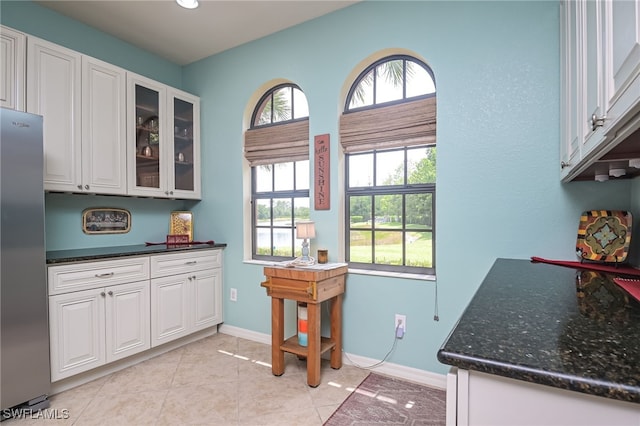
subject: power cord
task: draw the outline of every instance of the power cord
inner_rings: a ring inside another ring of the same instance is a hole
[[[369,366],[363,366],[358,364],[349,358],[348,354],[344,350],[342,351],[345,357],[355,366],[362,369],[371,369],[380,366],[387,361],[387,360],[396,348],[397,342],[402,336],[403,332],[399,330],[403,330],[402,323],[399,322],[395,329],[393,343],[390,349],[381,361],[378,362]]]

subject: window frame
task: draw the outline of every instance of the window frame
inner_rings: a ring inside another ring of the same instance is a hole
[[[251,196],[250,200],[251,212],[251,260],[266,261],[284,261],[294,259],[301,250],[301,246],[296,237],[295,231],[297,200],[306,200],[311,211],[310,196],[310,180],[307,189],[298,189],[298,162],[309,162],[307,147],[306,152],[307,159],[295,158],[284,162],[281,155],[273,158],[273,162],[266,162],[262,160],[256,164],[250,165]],[[268,128],[273,129],[282,125],[283,131],[287,131],[286,126],[294,123],[309,122],[309,116],[294,118],[296,105],[295,101],[296,97],[295,90],[299,90],[306,100],[306,96],[297,84],[290,83],[282,83],[272,87],[263,94],[255,105],[248,131]],[[291,88],[291,96],[289,100],[291,108],[291,118],[284,120],[274,121],[274,94],[284,88]],[[289,199],[291,206],[289,226],[274,226],[273,203],[274,199]],[[284,229],[290,231],[291,241],[291,250],[292,256],[282,256],[274,255],[274,229]],[[276,169],[278,164],[293,163],[292,190],[276,190]],[[257,167],[271,167],[271,191],[258,191]],[[258,254],[258,229],[269,229],[272,244],[269,255]],[[257,205],[262,200],[269,200],[270,210],[270,226],[258,226]],[[255,124],[262,114],[262,107],[269,98],[271,103],[270,123]],[[297,218],[297,220],[304,220],[309,218]],[[299,127],[295,123],[294,127]]]
[[[435,145],[421,145],[387,150],[374,150],[355,153],[345,153],[346,184],[345,191],[345,260],[352,268],[402,273],[435,275],[436,205],[436,183],[408,184],[407,166],[407,149],[435,147]],[[382,229],[375,226],[375,197],[382,195],[399,195],[403,197],[402,210],[402,227],[398,229],[384,229],[389,232],[397,232],[403,235],[402,265],[393,265],[376,263],[375,236],[376,231]],[[376,185],[376,159],[378,153],[386,153],[392,151],[404,151],[404,185]],[[404,238],[408,232],[431,232],[432,246],[432,267],[406,266],[406,238]],[[415,194],[431,194],[431,208],[432,216],[431,228],[407,229],[404,196]],[[349,182],[350,157],[370,154],[374,154],[373,165],[374,174],[372,186],[350,187]],[[351,231],[370,231],[372,236],[372,263],[356,262],[351,260]],[[371,210],[372,218],[372,223],[369,228],[357,227],[351,228],[351,197],[370,196],[372,200]]]
[[[260,165],[251,167],[251,217],[252,239],[251,243],[252,247],[252,259],[256,260],[271,261],[282,261],[294,259],[298,254],[296,250],[300,251],[301,247],[295,233],[295,228],[296,219],[295,214],[296,204],[295,200],[306,198],[311,209],[309,189],[297,189],[296,184],[297,180],[296,175],[298,168],[295,160],[293,170],[293,178],[294,186],[292,190],[269,191],[261,192],[256,191],[257,185],[257,172],[256,167],[261,167],[266,165]],[[278,256],[273,254],[273,245],[271,251],[271,255],[266,255],[258,254],[257,240],[259,228],[264,229],[270,229],[272,241],[273,241],[273,229],[287,229],[290,231],[292,244],[291,249],[292,256]],[[273,199],[290,199],[291,203],[291,226],[273,226]],[[258,226],[257,222],[256,207],[259,200],[270,200],[271,212],[271,222],[269,226]],[[271,188],[275,188],[275,173],[271,173]],[[268,165],[272,168],[281,163],[273,163]],[[307,218],[298,218],[297,220],[309,219]]]
[[[435,276],[436,266],[436,183],[412,184],[408,183],[407,168],[408,163],[407,150],[424,147],[437,147],[435,141],[431,143],[398,146],[390,148],[370,148],[355,151],[345,152],[344,180],[345,200],[344,218],[345,222],[345,260],[351,268],[375,271],[427,275]],[[434,74],[430,67],[420,60],[408,55],[398,54],[387,56],[377,60],[365,68],[354,81],[349,90],[344,105],[343,115],[373,109],[393,106],[408,103],[419,99],[436,98],[437,94]],[[375,197],[382,195],[400,195],[402,199],[402,225],[396,232],[402,233],[402,265],[395,265],[376,263],[376,254],[375,235],[376,231],[375,218]],[[376,84],[377,77],[376,68],[384,63],[403,59],[402,84],[402,99],[376,103]],[[404,150],[404,176],[403,185],[377,185],[376,164],[378,154],[398,150]],[[406,235],[409,231],[431,232],[432,249],[431,260],[431,267],[407,266]],[[431,229],[407,229],[405,197],[412,194],[431,194]],[[350,187],[350,171],[351,157],[365,154],[373,154],[373,180],[370,186],[360,187]],[[433,92],[415,96],[407,97],[407,71],[406,61],[410,61],[426,70],[432,81],[434,88]],[[351,204],[353,196],[371,196],[371,226],[367,228],[351,228]],[[365,262],[355,262],[351,260],[351,232],[360,230],[371,232],[371,263]],[[374,75],[371,89],[373,93],[372,104],[350,108],[354,94],[362,81],[370,72]]]

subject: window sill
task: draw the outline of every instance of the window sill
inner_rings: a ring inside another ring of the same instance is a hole
[[[359,275],[380,276],[394,278],[427,281],[436,281],[436,275],[415,274],[381,271],[349,268],[348,272],[354,274]],[[248,259],[243,261],[243,263],[248,264],[264,266],[272,266],[280,263],[276,261],[265,261]]]
[[[416,274],[405,273],[382,271],[361,269],[357,269],[349,268],[348,272],[352,274],[362,275],[377,276],[396,278],[417,280],[426,281],[436,281],[436,275]]]

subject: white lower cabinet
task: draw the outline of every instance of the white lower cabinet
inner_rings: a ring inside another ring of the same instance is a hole
[[[195,256],[189,253],[152,256],[151,263],[151,328],[152,332],[151,347],[156,346],[222,322],[222,303],[221,299],[222,285],[221,250],[210,250]]]
[[[222,285],[221,248],[169,254],[105,259],[100,261],[70,263],[48,266],[51,380],[55,382],[147,350],[151,348],[218,324],[222,322]]]
[[[149,313],[150,309],[149,288],[149,280],[61,294],[50,297],[49,304],[52,381],[56,381],[148,349],[150,345]]]
[[[640,411],[635,403],[582,393],[474,371],[454,368],[447,376],[447,416],[446,425],[489,425],[496,426],[529,425],[533,426],[544,425],[552,426],[589,425],[631,425],[636,426],[640,424]]]

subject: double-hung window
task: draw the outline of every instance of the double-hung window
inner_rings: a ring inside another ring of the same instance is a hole
[[[430,68],[418,59],[403,55],[395,55],[377,61],[364,70],[354,82],[347,97],[345,109],[340,121],[340,141],[345,155],[346,259],[351,267],[404,273],[435,274],[436,126],[436,96],[434,76]]]
[[[245,156],[251,167],[252,245],[252,258],[259,260],[286,260],[300,255],[301,244],[295,237],[295,223],[301,220],[308,220],[310,211],[309,198],[309,139],[308,108],[306,98],[301,90],[294,84],[283,84],[272,88],[264,94],[256,106],[252,115],[251,126],[245,133]]]

